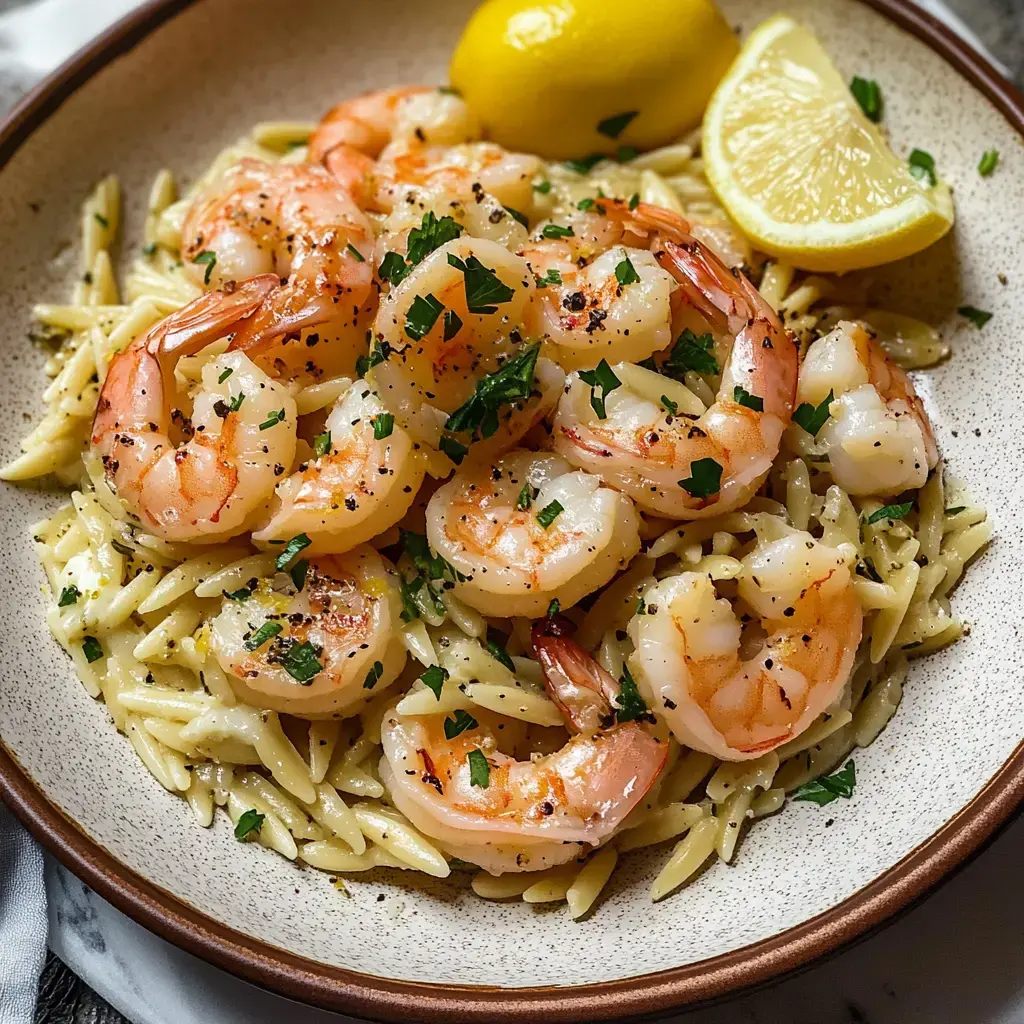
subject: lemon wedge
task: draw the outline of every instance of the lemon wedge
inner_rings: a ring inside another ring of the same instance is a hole
[[[734,220],[759,249],[808,270],[841,272],[890,262],[926,248],[946,233],[953,225],[953,204],[947,184],[919,182],[893,153],[878,128],[868,120],[815,36],[782,14],[763,23],[752,34],[711,98],[704,119],[703,151],[710,184]]]
[[[476,9],[464,29],[451,60],[450,79],[485,126],[488,137],[508,148],[538,153],[549,158],[583,158],[594,152],[615,154],[620,147],[646,149],[675,141],[686,131],[698,125],[710,95],[740,49],[735,35],[712,0],[645,0],[626,9],[620,0],[487,0]]]

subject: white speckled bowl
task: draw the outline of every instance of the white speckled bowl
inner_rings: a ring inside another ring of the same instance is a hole
[[[750,832],[733,867],[717,865],[674,897],[652,908],[645,893],[663,853],[628,860],[593,916],[583,925],[527,905],[486,903],[467,893],[465,880],[369,879],[354,900],[341,899],[322,873],[298,868],[257,846],[236,843],[224,818],[209,833],[196,830],[186,805],[161,791],[99,705],[88,698],[43,623],[41,580],[26,528],[60,500],[56,494],[0,487],[0,607],[4,622],[0,679],[0,792],[43,841],[95,888],[155,931],[229,969],[299,999],[384,1019],[501,1021],[598,1019],[663,1010],[765,979],[848,941],[922,893],[980,845],[1015,808],[1024,790],[1020,566],[1024,561],[1019,482],[1023,458],[1021,381],[1024,377],[1021,204],[1024,200],[1023,99],[945,29],[901,0],[793,0],[785,7],[819,34],[845,76],[868,73],[884,86],[887,125],[898,151],[926,147],[957,194],[958,229],[934,249],[887,271],[895,307],[941,322],[955,349],[952,360],[922,378],[923,394],[951,468],[992,511],[998,537],[956,594],[957,610],[973,625],[970,638],[914,666],[901,709],[878,743],[857,755],[858,794],[832,816],[798,803]],[[60,243],[75,237],[78,204],[96,178],[115,169],[126,187],[128,238],[137,237],[148,184],[162,165],[188,175],[257,119],[313,117],[346,93],[395,81],[444,81],[448,52],[474,0],[276,3],[271,0],[156,0],[74,59],[14,114],[0,134],[0,340],[8,369],[1,379],[3,460],[39,410],[40,356],[24,341],[33,299],[63,300],[69,260],[52,260]],[[747,29],[777,8],[754,0],[725,0],[729,19]],[[961,301],[994,311],[992,323],[979,332],[954,315]],[[1002,153],[998,173],[982,180],[974,167],[989,147]]]

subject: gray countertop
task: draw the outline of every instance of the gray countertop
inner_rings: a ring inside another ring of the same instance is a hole
[[[906,1018],[901,1010],[898,1019],[968,1022],[1024,1022],[1024,1003],[1017,1001],[1018,1010],[1007,1004],[983,1009],[976,985],[961,989],[959,998],[952,982],[957,975],[992,976],[994,965],[991,956],[998,943],[981,942],[983,962],[972,967],[972,951],[963,933],[948,935],[951,955],[944,957],[948,970],[929,972],[936,985],[950,985],[947,1011],[940,1010],[943,1001],[932,1001],[922,1015],[908,1005]],[[51,952],[41,982],[36,1024],[129,1024],[126,1018],[113,1009]],[[949,5],[1003,64],[1010,69],[1018,85],[1024,84],[1024,0],[946,0]],[[999,929],[997,882],[984,867],[1005,861],[1020,862],[1015,851],[1023,850],[1024,830],[1019,825],[1003,837],[968,870],[975,880],[973,894],[965,890],[962,897],[988,903],[992,916],[985,916],[994,929]],[[779,1004],[775,999],[763,1018],[755,1009],[758,997],[749,995],[735,1005],[735,1014],[728,1012],[728,1003],[720,1012],[720,1020],[795,1021],[804,1008],[794,1001],[787,1017],[779,1017]],[[0,70],[0,108],[12,104],[27,83]],[[845,1021],[855,1024],[871,1019],[859,1003],[852,999],[845,1001]],[[897,999],[901,966],[895,962],[891,969],[892,981],[881,985]],[[1016,907],[1012,920],[1018,920],[1022,888],[1018,883],[1015,895],[1002,889],[1002,896]],[[1000,960],[1004,969],[1018,972],[1024,968],[1024,957]],[[1017,951],[1023,947],[1020,927],[1004,937]],[[0,13],[23,4],[26,0],[0,0]],[[911,917],[927,912],[924,906],[912,912]],[[919,950],[916,955],[932,955],[935,951]],[[953,884],[963,891],[963,877]],[[973,1016],[970,1006],[986,1016]],[[1004,915],[1003,922],[1008,926],[1012,918]]]

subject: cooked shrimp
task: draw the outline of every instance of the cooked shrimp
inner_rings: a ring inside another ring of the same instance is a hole
[[[842,320],[830,333],[812,343],[801,367],[796,400],[818,406],[832,394],[828,419],[816,437],[828,455],[830,472],[838,485],[851,494],[889,496],[923,486],[930,471],[938,462],[938,452],[928,415],[906,372],[891,361],[880,344],[859,324]]]
[[[639,521],[630,499],[586,473],[574,471],[567,461],[555,454],[514,451],[488,464],[464,468],[434,493],[427,507],[426,524],[429,545],[467,579],[455,583],[457,597],[488,616],[542,616],[555,598],[564,609],[609,581],[639,550]]]
[[[372,296],[374,235],[369,220],[339,183],[323,169],[309,165],[275,165],[245,158],[200,196],[188,211],[183,232],[182,253],[186,268],[198,282],[215,286],[270,272],[285,280],[236,336],[233,347],[246,349],[257,363],[280,359],[334,375],[351,369],[357,354],[362,351],[369,318],[365,309]],[[293,344],[294,358],[282,351],[286,341],[315,326],[320,347]]]
[[[682,285],[688,303],[713,326],[723,324],[734,339],[715,402],[696,417],[691,409],[680,412],[627,385],[610,392],[605,402],[606,416],[601,418],[591,404],[593,389],[576,374],[570,377],[555,420],[553,439],[555,451],[629,494],[641,507],[664,516],[687,519],[717,515],[741,506],[756,493],[778,453],[780,440],[790,421],[796,387],[798,358],[796,346],[772,310],[741,272],[731,273],[705,246],[693,239],[683,245],[662,237],[657,258]]]
[[[480,125],[463,100],[450,92],[424,86],[407,86],[369,92],[338,104],[324,116],[309,143],[308,159],[323,164],[361,204],[366,205],[372,190],[371,176],[382,151],[392,140],[421,146],[425,144],[452,145],[480,138]]]
[[[282,572],[272,578],[250,581],[248,598],[225,597],[222,610],[211,623],[211,647],[241,700],[254,706],[308,718],[352,715],[368,699],[379,694],[399,676],[406,660],[405,649],[397,638],[401,601],[395,567],[367,545],[340,556],[322,556],[309,561],[304,576]]]
[[[217,541],[243,532],[273,493],[276,466],[291,466],[296,446],[296,405],[288,391],[264,374],[242,352],[226,353],[205,364],[191,417],[192,438],[179,446],[170,435],[172,420],[183,416],[176,407],[174,368],[180,357],[192,354],[244,325],[278,284],[273,276],[251,279],[232,291],[211,291],[160,322],[113,359],[100,393],[90,442],[101,457],[107,477],[128,510],[145,528],[170,541]]]
[[[262,546],[304,533],[312,540],[311,552],[344,552],[385,531],[403,517],[416,496],[424,475],[423,460],[406,431],[393,423],[383,404],[363,380],[356,380],[337,401],[325,424],[324,451],[279,483],[268,521],[253,534],[253,539]]]
[[[582,267],[576,254],[577,248],[561,241],[546,241],[520,250],[538,283],[527,327],[530,336],[543,338],[552,345],[552,354],[566,370],[594,368],[602,359],[612,362],[623,360],[639,362],[670,345],[672,334],[671,296],[676,286],[673,278],[648,251],[615,246]]]
[[[369,380],[398,421],[420,441],[436,446],[449,415],[470,398],[478,382],[500,368],[522,348],[519,331],[534,282],[524,260],[494,242],[466,237],[452,239],[425,257],[382,301],[374,326],[374,343],[385,358],[370,370]]]
[[[738,586],[740,598],[758,620],[765,636],[756,655],[745,659],[740,651],[754,641],[727,600],[717,598],[710,576],[689,571],[665,579],[645,590],[645,612],[636,614],[627,628],[635,649],[628,662],[640,691],[681,743],[725,760],[738,761],[757,757],[800,734],[839,697],[848,678],[862,633],[862,612],[849,569],[839,552],[816,541],[807,533],[796,531],[776,540],[760,543],[743,560]]]
[[[540,621],[532,631],[535,650],[544,670],[546,688],[563,712],[572,735],[561,750],[521,762],[501,751],[500,716],[474,709],[473,725],[450,740],[444,735],[444,715],[405,717],[393,709],[385,714],[382,726],[383,757],[379,772],[396,805],[423,832],[439,840],[449,852],[496,874],[512,871],[533,871],[572,860],[587,846],[597,846],[608,840],[664,769],[669,745],[638,720],[614,724],[620,686],[593,658],[566,635],[568,622],[557,619]]]

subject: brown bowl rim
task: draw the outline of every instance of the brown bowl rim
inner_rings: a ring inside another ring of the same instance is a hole
[[[726,995],[780,976],[852,942],[931,890],[986,842],[1024,800],[1024,741],[981,790],[957,815],[890,869],[838,905],[773,937],[703,961],[629,979],[571,987],[500,988],[496,986],[435,985],[382,978],[317,963],[247,936],[216,921],[121,864],[49,801],[0,742],[0,797],[33,834],[62,863],[117,908],[164,939],[241,978],[307,1004],[376,1020],[427,1023],[458,1020],[483,1024],[609,1020],[659,1014]],[[80,87],[107,64],[133,48],[166,21],[199,0],[151,0],[101,33],[40,83],[0,122],[0,167]],[[1001,111],[1018,134],[1024,136],[1024,95],[949,27],[907,0],[860,0],[931,47]]]

